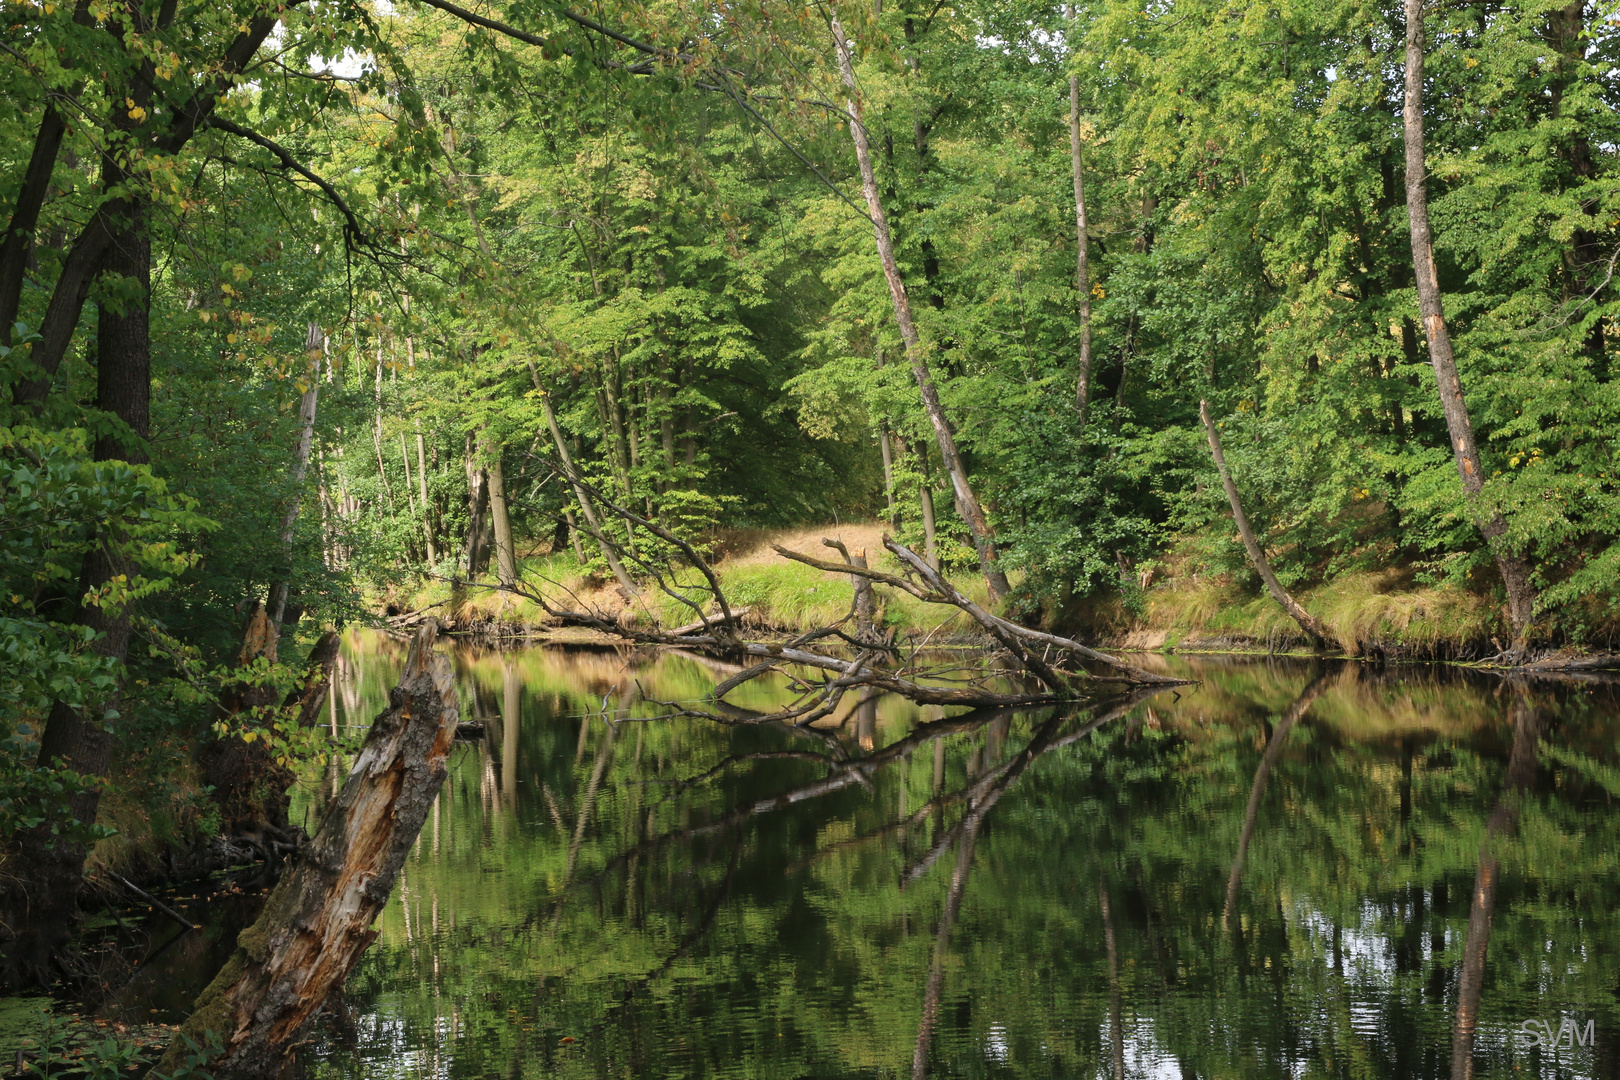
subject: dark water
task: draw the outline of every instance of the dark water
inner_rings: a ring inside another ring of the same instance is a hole
[[[692,720],[634,721],[657,710],[640,699],[695,699],[720,675],[697,660],[654,653],[460,650],[463,717],[485,719],[486,741],[457,748],[450,777],[347,995],[345,1016],[325,1024],[309,1055],[315,1075],[339,1077],[1451,1077],[1458,1013],[1476,1013],[1475,1076],[1567,1078],[1620,1076],[1620,888],[1616,693],[1601,684],[1517,685],[1446,670],[1173,659],[1199,686],[1122,706],[958,716],[889,699],[860,702],[820,733]],[[362,724],[378,707],[403,655],[382,638],[351,641],[336,720]],[[1532,1046],[1526,1022],[1575,1023],[1554,1049]],[[294,813],[319,805],[337,772],[307,784]],[[734,694],[742,705],[771,703],[781,683]]]

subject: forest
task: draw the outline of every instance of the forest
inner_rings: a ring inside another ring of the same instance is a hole
[[[1118,651],[1203,646],[1546,671],[1620,666],[1620,286],[1620,7],[1597,0],[1522,3],[929,0],[461,2],[449,0],[11,0],[0,17],[0,839],[0,983],[12,991],[96,981],[79,947],[82,917],[108,890],[241,863],[359,856],[291,823],[288,788],[332,756],[318,721],[345,628],[386,626],[416,642],[375,730],[456,711],[434,633],[535,640],[562,626],[643,647],[681,646],[772,677],[784,657],[826,677],[789,707],[752,716],[807,728],[856,687],[950,707],[1059,703],[1109,680],[1149,688],[1186,682]],[[445,774],[431,731],[402,768],[432,791],[348,826],[386,831],[394,877]],[[948,691],[900,656],[920,644],[987,644],[1014,684],[977,677]],[[340,983],[369,941],[369,913],[307,962]],[[170,1050],[168,1076],[217,1058],[198,1020],[190,1066]],[[228,1076],[263,1046],[258,1029],[230,1044]],[[734,721],[721,702],[679,715]]]

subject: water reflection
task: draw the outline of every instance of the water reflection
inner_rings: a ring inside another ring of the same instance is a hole
[[[692,701],[731,673],[695,658],[645,652],[463,651],[457,655],[462,700],[484,736],[458,749],[448,781],[338,1017],[310,1051],[315,1073],[328,1076],[736,1076],[1597,1077],[1617,1059],[1617,1017],[1616,698],[1605,686],[1517,687],[1446,670],[1208,661],[1185,673],[1204,680],[1195,690],[1099,701],[1082,710],[948,714],[880,696],[851,696],[815,730],[650,718],[649,700]],[[351,640],[331,724],[360,725],[379,707],[400,661],[385,638]],[[1528,1047],[1519,1035],[1524,1019],[1594,1020],[1597,1046]],[[778,677],[736,691],[739,706],[768,713],[786,686]],[[309,806],[333,789],[320,775],[300,795]]]

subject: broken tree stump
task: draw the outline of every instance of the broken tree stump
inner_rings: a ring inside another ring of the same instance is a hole
[[[394,880],[442,785],[459,717],[450,660],[432,650],[438,627],[430,620],[417,634],[388,708],[375,719],[343,789],[326,812],[319,830],[275,888],[258,920],[240,934],[234,954],[199,998],[196,1009],[171,1044],[160,1068],[167,1073],[186,1060],[186,1036],[201,1046],[215,1039],[223,1050],[204,1066],[220,1080],[250,1080],[277,1076],[288,1063],[301,1031],[333,991],[341,986],[376,935],[371,923],[387,902]]]

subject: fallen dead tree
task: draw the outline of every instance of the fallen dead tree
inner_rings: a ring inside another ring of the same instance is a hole
[[[860,687],[901,695],[920,704],[994,708],[1077,700],[1107,683],[1147,686],[1180,685],[1186,681],[1146,671],[1068,638],[1028,628],[984,610],[914,552],[887,536],[883,543],[901,564],[904,577],[870,568],[863,552],[855,555],[833,540],[823,542],[844,556],[836,564],[777,547],[781,556],[852,580],[851,612],[834,624],[814,629],[781,644],[743,638],[740,615],[726,597],[714,570],[692,544],[652,520],[618,504],[567,465],[551,460],[551,468],[573,489],[586,491],[600,509],[639,531],[643,540],[633,549],[598,528],[591,536],[651,580],[656,589],[691,611],[696,620],[667,631],[625,624],[612,612],[595,609],[558,581],[538,579],[552,594],[522,578],[507,584],[484,587],[519,595],[537,604],[554,622],[591,629],[629,643],[682,649],[747,666],[719,684],[709,696],[714,708],[700,709],[663,702],[680,713],[733,723],[786,721],[805,726],[832,714],[850,689]],[[953,607],[969,616],[1017,665],[957,680],[957,684],[902,657],[892,640],[879,636],[873,623],[876,585],[896,588],[924,602]],[[725,695],[752,679],[787,667],[824,673],[817,681],[798,680],[798,696],[781,710],[756,714],[725,704]],[[837,644],[850,654],[842,657],[823,650]],[[682,565],[696,572],[699,581],[679,572]],[[853,620],[853,636],[842,628]],[[648,537],[662,543],[656,551]],[[1100,674],[1082,665],[1104,668]]]
[[[398,872],[441,787],[459,716],[450,659],[433,651],[437,628],[430,621],[416,636],[388,708],[376,718],[343,789],[327,811],[313,842],[304,847],[270,896],[259,919],[239,936],[233,955],[198,1000],[195,1010],[171,1045],[161,1067],[167,1073],[186,1060],[188,1039],[201,1046],[217,1039],[223,1050],[204,1066],[222,1080],[246,1080],[279,1075],[308,1020],[321,1008],[330,992],[340,987],[377,933],[370,926],[387,901]]]

